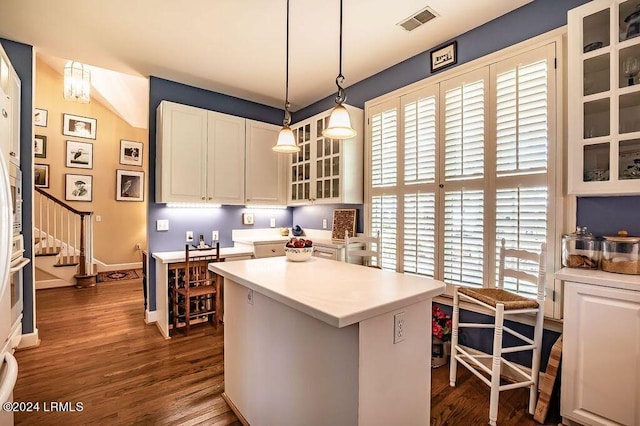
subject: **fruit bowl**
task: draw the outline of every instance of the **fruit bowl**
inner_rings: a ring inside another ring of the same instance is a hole
[[[293,247],[285,247],[285,254],[288,260],[295,262],[300,262],[305,261],[312,257],[313,251],[313,247],[303,247],[299,248]]]

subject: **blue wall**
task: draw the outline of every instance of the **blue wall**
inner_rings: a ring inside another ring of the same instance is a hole
[[[322,223],[323,219],[327,219],[327,229],[332,230],[333,209],[358,209],[356,216],[357,220],[357,227],[356,232],[364,232],[364,209],[362,204],[337,204],[335,205],[313,205],[301,207],[297,207],[293,209],[292,226],[299,225],[304,229],[322,229]]]
[[[33,260],[32,246],[33,232],[32,212],[33,208],[33,191],[31,183],[33,179],[32,170],[32,145],[32,113],[33,109],[32,100],[33,86],[32,88],[33,74],[32,66],[33,60],[33,50],[31,46],[3,39],[0,39],[1,43],[21,81],[21,121],[20,130],[21,168],[23,180],[23,200],[22,219],[25,248],[24,256]],[[24,308],[23,315],[23,334],[33,333],[35,329],[34,314],[33,310],[35,293],[34,288],[33,264],[30,264],[22,270],[24,275],[23,282]]]
[[[617,235],[618,230],[627,230],[630,236],[640,236],[640,197],[636,196],[626,196],[624,197],[580,197],[577,201],[577,226],[586,226],[588,230],[598,236],[607,235]]]
[[[284,113],[278,109],[194,87],[151,76],[150,81],[149,110],[149,180],[148,191],[148,249],[150,253],[162,251],[184,250],[185,231],[193,231],[196,238],[202,233],[208,243],[211,238],[211,230],[219,230],[221,247],[232,246],[231,229],[267,228],[271,218],[276,218],[276,227],[292,225],[292,209],[277,210],[253,209],[255,217],[255,226],[244,226],[241,222],[241,213],[246,210],[240,206],[224,206],[220,208],[170,208],[155,202],[156,120],[156,110],[162,100],[166,100],[228,114],[274,124],[280,124]],[[149,310],[156,310],[155,285],[155,260],[150,256]],[[169,219],[169,231],[156,232],[156,223],[157,219]]]

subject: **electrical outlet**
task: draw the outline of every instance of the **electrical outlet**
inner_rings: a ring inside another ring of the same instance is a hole
[[[271,218],[270,221],[270,227],[272,227],[272,228],[276,226],[276,222],[275,218]]]
[[[156,226],[156,230],[159,231],[168,231],[169,229],[169,220],[165,220],[167,219],[163,220],[157,220]]]
[[[402,312],[394,315],[394,344],[398,343],[405,340],[406,334],[406,327],[405,314],[406,313]]]
[[[254,290],[252,289],[248,289],[247,296],[247,302],[248,304],[253,305],[254,303]]]
[[[327,223],[327,219],[323,219],[322,222],[322,229],[327,229],[328,224]]]
[[[95,221],[97,222],[101,222],[102,220],[101,216],[100,215],[96,215],[95,217]]]
[[[141,243],[136,243],[135,246],[135,250],[139,250],[137,251],[141,250]]]
[[[186,242],[193,242],[193,231],[186,231]]]
[[[212,230],[212,241],[214,242],[219,240],[219,232],[218,230],[214,230],[213,232]]]

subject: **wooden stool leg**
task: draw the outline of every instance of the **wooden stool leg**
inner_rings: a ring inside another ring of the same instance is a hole
[[[459,327],[459,296],[457,286],[454,291],[453,311],[452,320],[452,338],[451,343],[450,366],[450,386],[455,387],[456,380],[457,374],[457,362],[456,358],[457,354],[458,337]]]
[[[190,319],[191,311],[190,313],[191,303],[191,299],[188,294],[186,295],[185,296],[185,335],[187,336],[189,335],[190,327]]]
[[[214,328],[217,330],[218,329],[219,319],[219,315],[221,302],[220,297],[220,276],[216,274],[215,281],[215,287],[216,291],[213,297],[215,297],[215,305],[214,307],[215,311],[213,315],[214,324]]]
[[[498,304],[496,306],[494,331],[493,352],[491,383],[490,408],[489,411],[489,421],[490,425],[495,426],[497,423],[499,396],[501,361],[504,317],[504,304]]]

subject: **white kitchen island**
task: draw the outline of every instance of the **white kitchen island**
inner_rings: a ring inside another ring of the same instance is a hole
[[[445,291],[444,282],[314,257],[305,262],[289,262],[285,256],[224,263],[210,264],[210,269],[224,277],[224,327],[225,399],[244,422],[253,425],[384,425],[394,424],[428,425],[430,421],[431,349],[431,299]],[[396,321],[402,321],[402,331],[398,337],[394,331]]]

